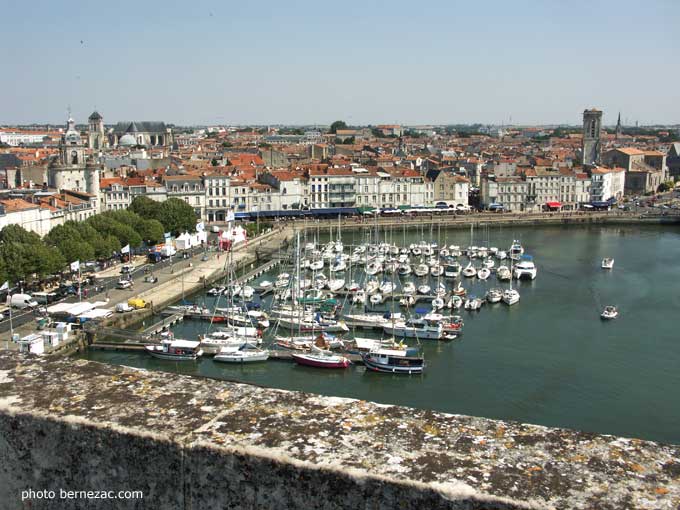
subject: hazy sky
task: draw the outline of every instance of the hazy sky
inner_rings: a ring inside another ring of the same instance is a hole
[[[209,124],[330,123],[338,118],[354,124],[383,123],[508,123],[579,123],[583,109],[594,106],[605,109],[605,124],[615,123],[618,110],[629,123],[680,123],[680,1],[579,0],[425,1],[226,1],[38,1],[24,2],[0,0],[0,34],[3,72],[0,81],[0,123],[63,122],[69,104],[77,121],[83,123],[96,106],[108,124],[127,119]]]

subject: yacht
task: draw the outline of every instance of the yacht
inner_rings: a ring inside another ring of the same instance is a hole
[[[369,302],[373,305],[377,305],[383,303],[384,299],[385,299],[383,296],[380,292],[376,292],[378,293],[371,294],[369,298]]]
[[[415,284],[411,281],[408,281],[403,284],[402,291],[402,293],[406,295],[412,295],[416,293],[416,288]]]
[[[429,273],[429,268],[426,264],[422,263],[416,266],[414,271],[416,275],[416,276],[421,277],[427,276]]]
[[[600,316],[603,320],[609,320],[614,319],[618,317],[618,311],[616,307],[614,306],[608,305],[607,307],[606,305]]]
[[[330,291],[334,293],[341,291],[345,286],[345,280],[343,279],[333,279],[328,281],[327,285]]]
[[[272,289],[274,285],[272,281],[266,280],[264,280],[259,283],[258,287],[260,292],[263,292],[268,291]]]
[[[388,281],[384,281],[380,286],[379,288],[380,292],[381,293],[385,296],[390,295],[394,291],[394,287],[395,287],[393,283]]]
[[[513,275],[515,279],[525,279],[523,278],[535,279],[537,274],[537,270],[532,257],[528,255],[522,255],[520,260],[514,267]]]
[[[510,270],[507,266],[503,265],[497,268],[496,275],[498,280],[501,281],[508,281],[512,278],[512,274]]]
[[[457,295],[452,295],[447,304],[447,307],[451,309],[458,309],[462,307],[464,303],[462,297]]]
[[[519,260],[520,256],[524,253],[524,249],[521,244],[518,240],[514,240],[510,248],[509,253],[510,258],[515,260]]]
[[[505,260],[507,257],[507,252],[503,250],[499,250],[496,254],[496,258],[497,258],[500,260]]]
[[[460,264],[456,262],[449,264],[444,265],[444,278],[457,278],[460,274],[462,268]]]
[[[241,363],[265,361],[269,358],[269,351],[259,348],[258,346],[248,342],[246,342],[238,346],[224,347],[213,357],[214,361],[233,363]]]
[[[431,305],[433,310],[440,310],[444,308],[445,304],[444,300],[440,297],[436,297],[436,298],[432,300]]]
[[[415,296],[411,295],[404,295],[399,301],[399,305],[406,307],[414,306],[416,302]]]
[[[462,271],[463,276],[468,277],[468,278],[476,276],[477,272],[477,271],[472,265],[472,263],[469,263]]]
[[[405,262],[401,264],[400,265],[398,269],[398,274],[401,276],[406,276],[412,273],[411,265],[406,262]]]
[[[520,295],[516,290],[512,289],[508,289],[503,292],[502,301],[508,305],[512,305],[518,303],[520,299]]]
[[[366,302],[366,294],[364,290],[362,289],[358,289],[352,298],[352,303],[355,304],[359,304],[364,305]]]
[[[313,345],[311,352],[301,353],[293,353],[291,356],[296,363],[307,366],[318,368],[343,369],[348,367],[350,363],[349,359],[345,357],[324,349],[321,349]]]
[[[383,331],[388,334],[398,337],[424,339],[440,339],[443,335],[443,326],[440,322],[430,321],[423,318],[414,318],[404,321],[396,321],[384,326]]]
[[[601,264],[602,269],[612,269],[614,265],[614,259],[612,258],[603,258]]]
[[[474,296],[469,296],[465,301],[464,305],[464,309],[470,311],[479,311],[484,303],[483,300]]]
[[[503,292],[499,289],[494,288],[489,290],[488,290],[486,294],[486,300],[490,303],[497,303],[501,301],[503,296]]]
[[[395,313],[393,314],[387,313],[383,315],[379,314],[365,313],[358,313],[354,314],[344,314],[343,319],[347,325],[352,327],[382,329],[383,326],[394,320],[402,320],[401,313]]]
[[[444,267],[437,263],[430,268],[430,272],[432,276],[437,277],[442,276],[444,272]]]

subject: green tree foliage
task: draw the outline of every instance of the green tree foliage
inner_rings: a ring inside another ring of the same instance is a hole
[[[334,122],[333,122],[330,127],[329,132],[333,134],[337,133],[337,130],[347,129],[347,124],[343,121],[338,120]]]
[[[194,209],[187,203],[179,199],[171,198],[161,203],[160,210],[160,216],[159,220],[163,225],[165,230],[177,235],[185,231],[194,232],[197,219]]]
[[[137,225],[136,229],[138,233],[145,242],[152,244],[158,243],[164,240],[164,227],[162,223],[155,219],[144,219]]]
[[[145,196],[141,196],[134,199],[128,210],[139,215],[142,219],[159,219],[160,215],[160,202],[155,201]]]
[[[34,275],[41,277],[57,272],[63,268],[66,262],[58,249],[43,242],[37,234],[28,231],[17,225],[9,225],[0,230],[0,277],[2,281],[9,280],[13,282],[30,277]]]

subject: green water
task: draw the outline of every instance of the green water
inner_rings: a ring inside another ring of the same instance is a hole
[[[247,366],[216,364],[209,357],[194,363],[168,363],[137,353],[94,351],[83,354],[89,360],[243,381],[280,388],[356,398],[455,413],[519,421],[663,441],[680,444],[680,336],[676,322],[680,305],[680,265],[676,262],[680,251],[680,228],[628,227],[561,227],[476,229],[473,244],[508,248],[513,238],[520,239],[527,253],[533,255],[538,268],[538,279],[513,283],[522,296],[519,304],[509,307],[502,304],[488,305],[480,312],[460,312],[465,321],[464,337],[449,343],[424,341],[427,372],[421,376],[396,376],[369,372],[357,365],[345,371],[326,371],[275,361]],[[461,230],[404,233],[399,228],[387,233],[399,245],[432,237],[448,244],[470,245],[470,231]],[[176,336],[190,338],[205,331],[207,323],[187,321],[175,328]],[[480,297],[490,286],[499,286],[493,276],[485,283],[463,280],[464,285]],[[621,316],[615,321],[600,321],[599,314],[605,304],[617,304]],[[611,272],[599,268],[602,257],[615,257],[615,266]],[[342,236],[346,243],[363,239],[364,233]],[[197,297],[198,301],[212,302],[212,298]]]

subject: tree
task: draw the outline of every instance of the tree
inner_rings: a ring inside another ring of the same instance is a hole
[[[0,230],[0,243],[8,243],[33,244],[40,244],[41,242],[40,236],[33,232],[28,231],[22,227],[16,224],[12,224],[6,226]]]
[[[214,166],[218,166],[219,164],[218,160],[215,158],[214,157],[211,161],[211,165]]]
[[[336,134],[338,129],[347,129],[347,126],[345,122],[339,120],[332,123],[329,130],[329,133]]]
[[[187,203],[179,199],[172,198],[161,203],[160,210],[160,220],[166,231],[176,234],[186,231],[194,231],[197,219],[194,209]]]
[[[164,240],[164,232],[165,232],[163,224],[157,220],[153,219],[148,219],[146,220],[142,220],[136,229],[137,232],[145,242],[152,244],[158,243]]]
[[[137,214],[144,219],[159,219],[160,213],[160,202],[155,201],[145,196],[140,196],[135,198],[128,209],[128,210]]]

